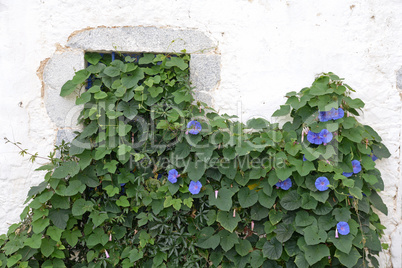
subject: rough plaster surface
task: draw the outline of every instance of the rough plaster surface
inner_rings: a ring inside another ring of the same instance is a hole
[[[361,98],[366,104],[362,114],[361,121],[372,126],[382,136],[392,155],[390,159],[380,161],[376,164],[383,174],[386,190],[382,195],[389,209],[389,216],[380,215],[386,228],[383,241],[390,243],[390,249],[380,255],[381,267],[402,267],[402,190],[400,153],[402,125],[401,85],[402,47],[402,2],[398,0],[383,1],[377,0],[330,0],[326,1],[312,0],[247,0],[214,0],[196,1],[140,0],[136,1],[124,0],[112,3],[108,1],[48,0],[25,1],[21,0],[3,0],[0,4],[0,76],[2,96],[1,100],[0,131],[2,137],[21,142],[26,149],[46,156],[54,144],[58,128],[57,121],[48,114],[45,100],[41,96],[42,81],[35,75],[40,62],[64,51],[55,52],[59,42],[62,47],[81,50],[85,47],[73,47],[83,33],[78,32],[69,39],[72,32],[90,27],[140,26],[170,29],[195,30],[200,32],[216,44],[221,58],[220,82],[211,90],[199,93],[207,93],[215,108],[222,113],[236,114],[244,121],[255,116],[261,116],[271,120],[270,115],[285,100],[284,96],[286,92],[300,89],[311,84],[315,75],[321,72],[331,71],[343,77],[357,92],[352,96]],[[5,233],[9,224],[17,222],[29,187],[37,184],[43,179],[43,173],[33,172],[39,163],[33,164],[18,155],[18,150],[10,144],[0,143],[0,233]],[[163,51],[170,40],[164,40]],[[57,90],[55,86],[45,91]],[[162,41],[152,39],[155,44]],[[52,81],[58,77],[47,77]]]

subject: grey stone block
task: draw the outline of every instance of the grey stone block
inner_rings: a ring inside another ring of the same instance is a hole
[[[65,97],[60,97],[60,89],[54,89],[45,85],[45,105],[49,116],[58,128],[77,128],[77,120],[80,113],[82,109],[82,106],[76,105],[75,102],[78,94],[74,92],[70,95]]]
[[[397,72],[396,74],[397,86],[401,91],[402,89],[402,66]]]
[[[196,91],[194,93],[194,97],[195,101],[200,101],[206,103],[208,106],[213,107],[213,102],[212,97],[208,92]]]
[[[203,33],[196,30],[190,30],[150,27],[115,27],[111,28],[102,27],[80,31],[72,35],[68,41],[67,46],[88,51],[111,51],[111,50],[123,52],[166,52],[171,53],[176,52],[180,52],[184,49],[189,53],[204,53],[215,49],[217,45]]]
[[[212,55],[206,55],[192,54],[190,61],[190,78],[192,85],[196,91],[209,91],[215,88],[215,87],[220,80],[220,55],[210,54]]]
[[[62,141],[68,142],[71,143],[73,139],[77,136],[77,135],[73,132],[77,130],[67,129],[60,129],[59,131],[58,129],[56,140],[56,145],[61,145]]]
[[[65,82],[72,79],[76,71],[83,69],[85,66],[84,51],[80,50],[70,50],[60,53],[55,53],[50,59],[47,63],[44,69],[43,76],[44,83],[52,88],[57,89],[61,89]]]

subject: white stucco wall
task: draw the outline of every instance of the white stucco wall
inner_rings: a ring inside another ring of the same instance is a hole
[[[381,267],[402,267],[401,247],[402,209],[400,148],[402,126],[401,89],[396,86],[397,72],[402,66],[402,0],[351,0],[291,0],[287,1],[271,0],[206,0],[202,1],[178,0],[174,1],[156,0],[85,1],[77,0],[0,0],[0,72],[1,90],[0,136],[21,142],[25,148],[46,156],[52,148],[57,130],[46,111],[41,93],[42,84],[36,74],[41,62],[55,53],[58,44],[65,46],[72,32],[88,27],[107,26],[148,26],[196,29],[203,32],[218,43],[218,49],[221,55],[221,80],[218,88],[212,92],[214,107],[221,112],[241,115],[243,121],[255,116],[268,118],[277,107],[285,102],[284,96],[286,92],[300,89],[311,84],[317,73],[331,71],[343,77],[357,91],[354,95],[367,103],[361,120],[378,131],[392,154],[392,158],[378,162],[378,167],[382,172],[386,190],[383,196],[389,210],[389,217],[381,216],[387,228],[384,241],[390,243],[390,250],[381,255]],[[43,174],[33,171],[42,161],[33,164],[18,155],[18,150],[11,145],[0,142],[0,233],[4,233],[10,224],[18,221],[27,192],[31,186],[41,182]]]

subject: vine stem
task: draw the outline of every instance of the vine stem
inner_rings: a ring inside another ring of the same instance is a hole
[[[5,143],[10,143],[17,147],[20,151],[20,153],[23,157],[26,153],[27,154],[31,156],[30,158],[32,162],[34,162],[36,158],[40,158],[46,160],[53,160],[47,157],[43,157],[38,155],[38,153],[33,154],[28,152],[27,149],[23,149],[20,145],[19,147],[19,143],[10,141],[7,137],[4,137]]]

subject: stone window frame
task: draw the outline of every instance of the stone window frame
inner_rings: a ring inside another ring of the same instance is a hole
[[[85,62],[84,58],[85,52],[111,52],[116,51],[130,53],[179,53],[185,50],[190,56],[190,82],[194,88],[195,98],[213,107],[213,101],[211,92],[219,87],[220,79],[221,57],[218,51],[218,44],[204,33],[194,29],[183,29],[148,27],[101,27],[84,29],[72,33],[68,40],[65,48],[59,48],[51,58],[47,60],[43,69],[43,91],[45,107],[50,118],[57,128],[56,144],[60,144],[62,140],[70,142],[74,137],[74,131],[81,129],[76,123],[82,107],[75,105],[76,93],[66,97],[60,97],[60,91],[65,82],[71,79],[76,71],[85,68]]]

